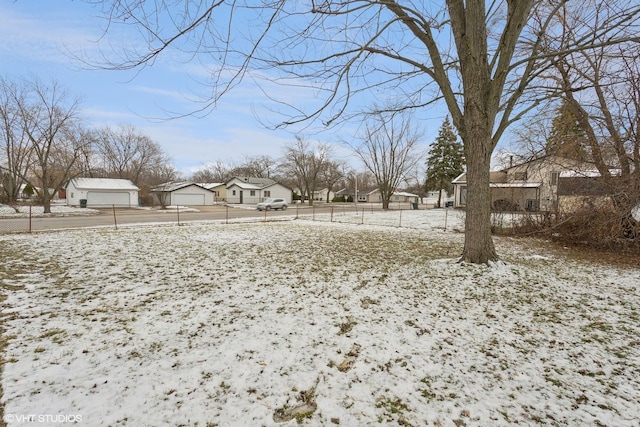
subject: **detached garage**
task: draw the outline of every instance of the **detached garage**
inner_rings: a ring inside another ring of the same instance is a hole
[[[212,191],[198,184],[191,182],[171,182],[163,184],[152,189],[151,192],[158,203],[163,206],[174,206],[178,205],[185,206],[198,206],[213,205],[215,200],[215,192]]]
[[[91,178],[75,178],[68,182],[66,189],[67,199],[67,205],[72,206],[84,206],[86,200],[86,207],[109,207],[113,206],[122,207],[134,207],[138,205],[138,192],[139,188],[129,180],[123,179]]]

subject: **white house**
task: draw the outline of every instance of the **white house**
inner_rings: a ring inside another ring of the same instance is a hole
[[[68,182],[66,187],[67,205],[72,206],[81,206],[86,201],[86,207],[109,207],[113,206],[122,207],[134,207],[138,205],[138,194],[139,188],[129,180],[125,179],[93,178],[74,178]]]
[[[283,198],[290,204],[292,200],[292,190],[289,188],[270,179],[266,178],[235,177],[226,182],[226,199],[228,203],[235,204],[256,204],[268,198]]]
[[[418,195],[406,192],[402,192],[396,191],[391,196],[390,202],[404,202],[417,203],[419,199]],[[382,202],[382,197],[380,193],[379,189],[375,189],[367,194],[367,202],[374,203],[378,203]]]
[[[162,184],[151,189],[151,193],[156,201],[165,206],[174,206],[178,205],[187,206],[198,206],[213,205],[216,198],[216,193],[195,183],[188,181],[170,182]]]

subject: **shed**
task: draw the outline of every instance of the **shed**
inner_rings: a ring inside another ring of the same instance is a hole
[[[134,207],[138,205],[138,193],[139,189],[132,181],[125,179],[95,178],[74,178],[68,182],[66,187],[67,201],[67,205],[72,206],[81,206],[81,200],[86,200],[87,207],[109,207],[113,206],[122,207]]]

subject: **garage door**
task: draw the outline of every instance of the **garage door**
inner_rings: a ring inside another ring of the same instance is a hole
[[[93,191],[87,193],[87,207],[96,206],[113,206],[111,205],[120,206],[131,206],[130,199],[130,194],[127,192],[97,192]]]
[[[174,194],[172,198],[172,204],[178,205],[193,206],[198,206],[205,205],[205,196],[202,194]]]

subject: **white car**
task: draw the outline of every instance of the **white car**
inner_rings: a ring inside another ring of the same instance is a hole
[[[257,210],[261,211],[264,210],[269,210],[273,209],[276,210],[280,209],[282,210],[286,210],[288,205],[285,199],[279,198],[269,198],[264,201],[257,204]]]

